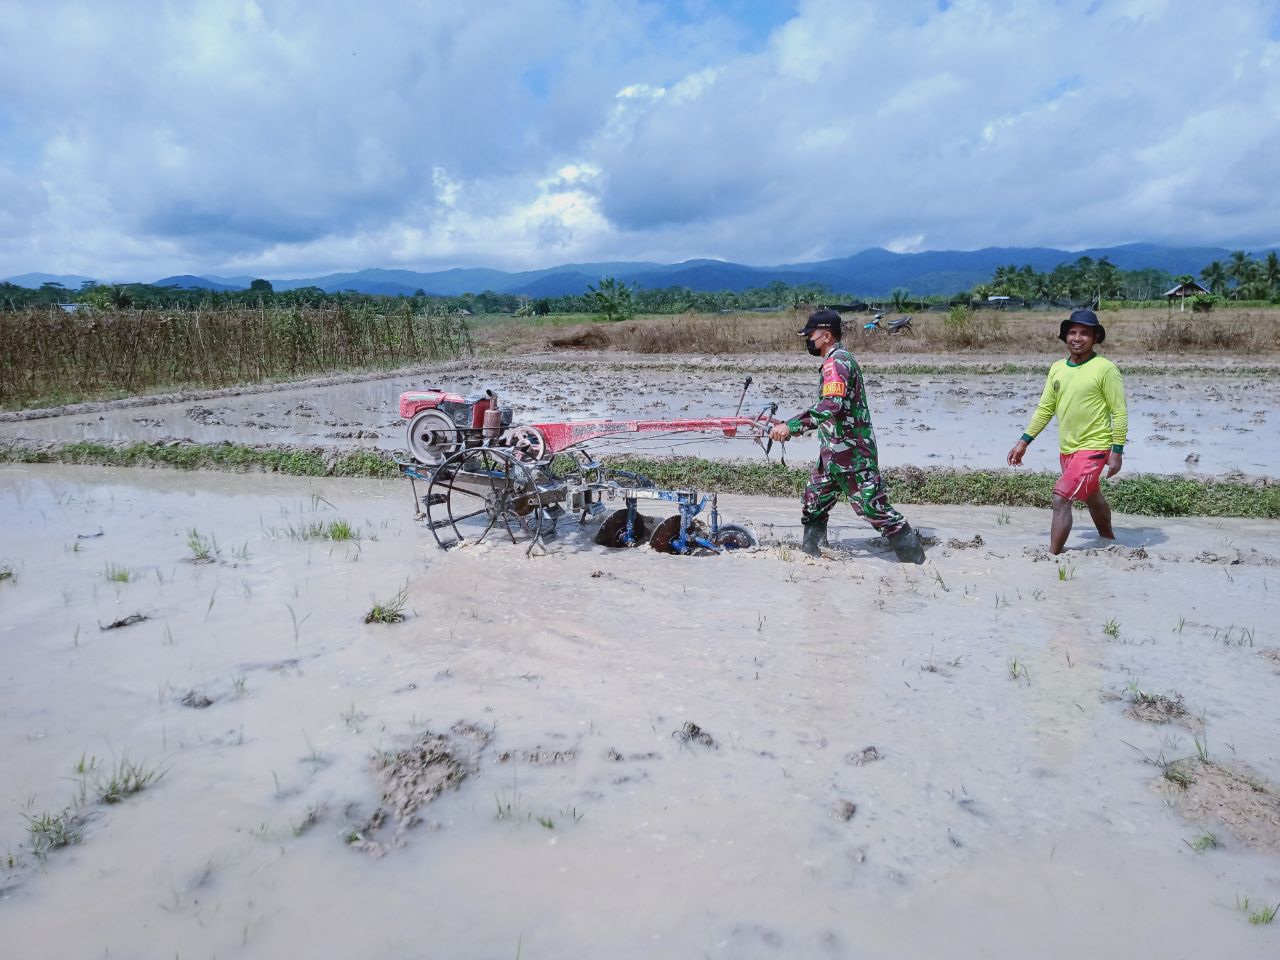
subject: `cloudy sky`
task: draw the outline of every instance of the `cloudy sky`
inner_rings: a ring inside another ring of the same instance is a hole
[[[376,266],[424,269],[480,265],[522,270],[576,261],[713,257],[763,265],[844,255],[875,245],[901,251],[1005,245],[1091,246],[1136,241],[1260,247],[1280,243],[1280,0],[701,0],[291,0],[0,0],[0,277],[35,271],[147,280],[182,272],[286,278]]]

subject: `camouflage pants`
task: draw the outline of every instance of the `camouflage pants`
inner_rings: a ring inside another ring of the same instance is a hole
[[[835,502],[842,496],[846,498],[854,510],[884,536],[891,536],[903,528],[908,522],[889,502],[886,488],[875,461],[854,462],[854,451],[848,450],[834,453],[824,447],[803,495],[802,525],[826,520]]]

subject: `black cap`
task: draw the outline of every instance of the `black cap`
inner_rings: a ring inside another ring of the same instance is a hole
[[[842,318],[837,311],[829,309],[821,309],[810,314],[804,327],[798,334],[804,336],[816,330],[824,329],[832,332],[835,336],[839,337],[842,331]]]
[[[1065,341],[1067,332],[1072,325],[1081,325],[1094,329],[1096,334],[1095,343],[1100,344],[1104,342],[1106,334],[1104,328],[1093,311],[1088,309],[1081,309],[1073,312],[1068,319],[1061,321],[1059,339]]]

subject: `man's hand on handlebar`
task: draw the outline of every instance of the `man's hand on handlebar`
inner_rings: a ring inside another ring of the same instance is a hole
[[[773,425],[769,432],[769,437],[773,440],[779,442],[785,442],[789,440],[792,435],[789,428],[785,422],[780,422]]]

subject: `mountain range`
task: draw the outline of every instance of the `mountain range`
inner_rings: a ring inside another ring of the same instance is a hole
[[[701,259],[671,264],[625,261],[566,264],[540,270],[512,272],[486,268],[459,268],[430,272],[378,268],[306,278],[271,280],[276,291],[313,286],[329,292],[349,291],[396,296],[423,293],[446,296],[489,291],[540,298],[580,294],[605,276],[649,290],[676,286],[706,292],[764,287],[775,281],[794,286],[820,283],[838,293],[878,298],[900,287],[918,295],[950,294],[989,281],[998,265],[1029,265],[1042,273],[1084,256],[1107,259],[1122,270],[1157,269],[1173,275],[1198,274],[1209,262],[1229,259],[1229,249],[1212,247],[1176,247],[1138,243],[1074,251],[1040,247],[992,247],[971,251],[931,251],[901,254],[874,247],[843,258],[769,266],[753,266],[724,261]],[[114,280],[110,283],[147,282],[157,286],[224,291],[247,289],[254,278],[182,275],[152,281]],[[52,281],[75,291],[92,277],[30,273],[8,278],[9,283],[35,288]],[[1254,256],[1265,256],[1268,251],[1254,251]]]

